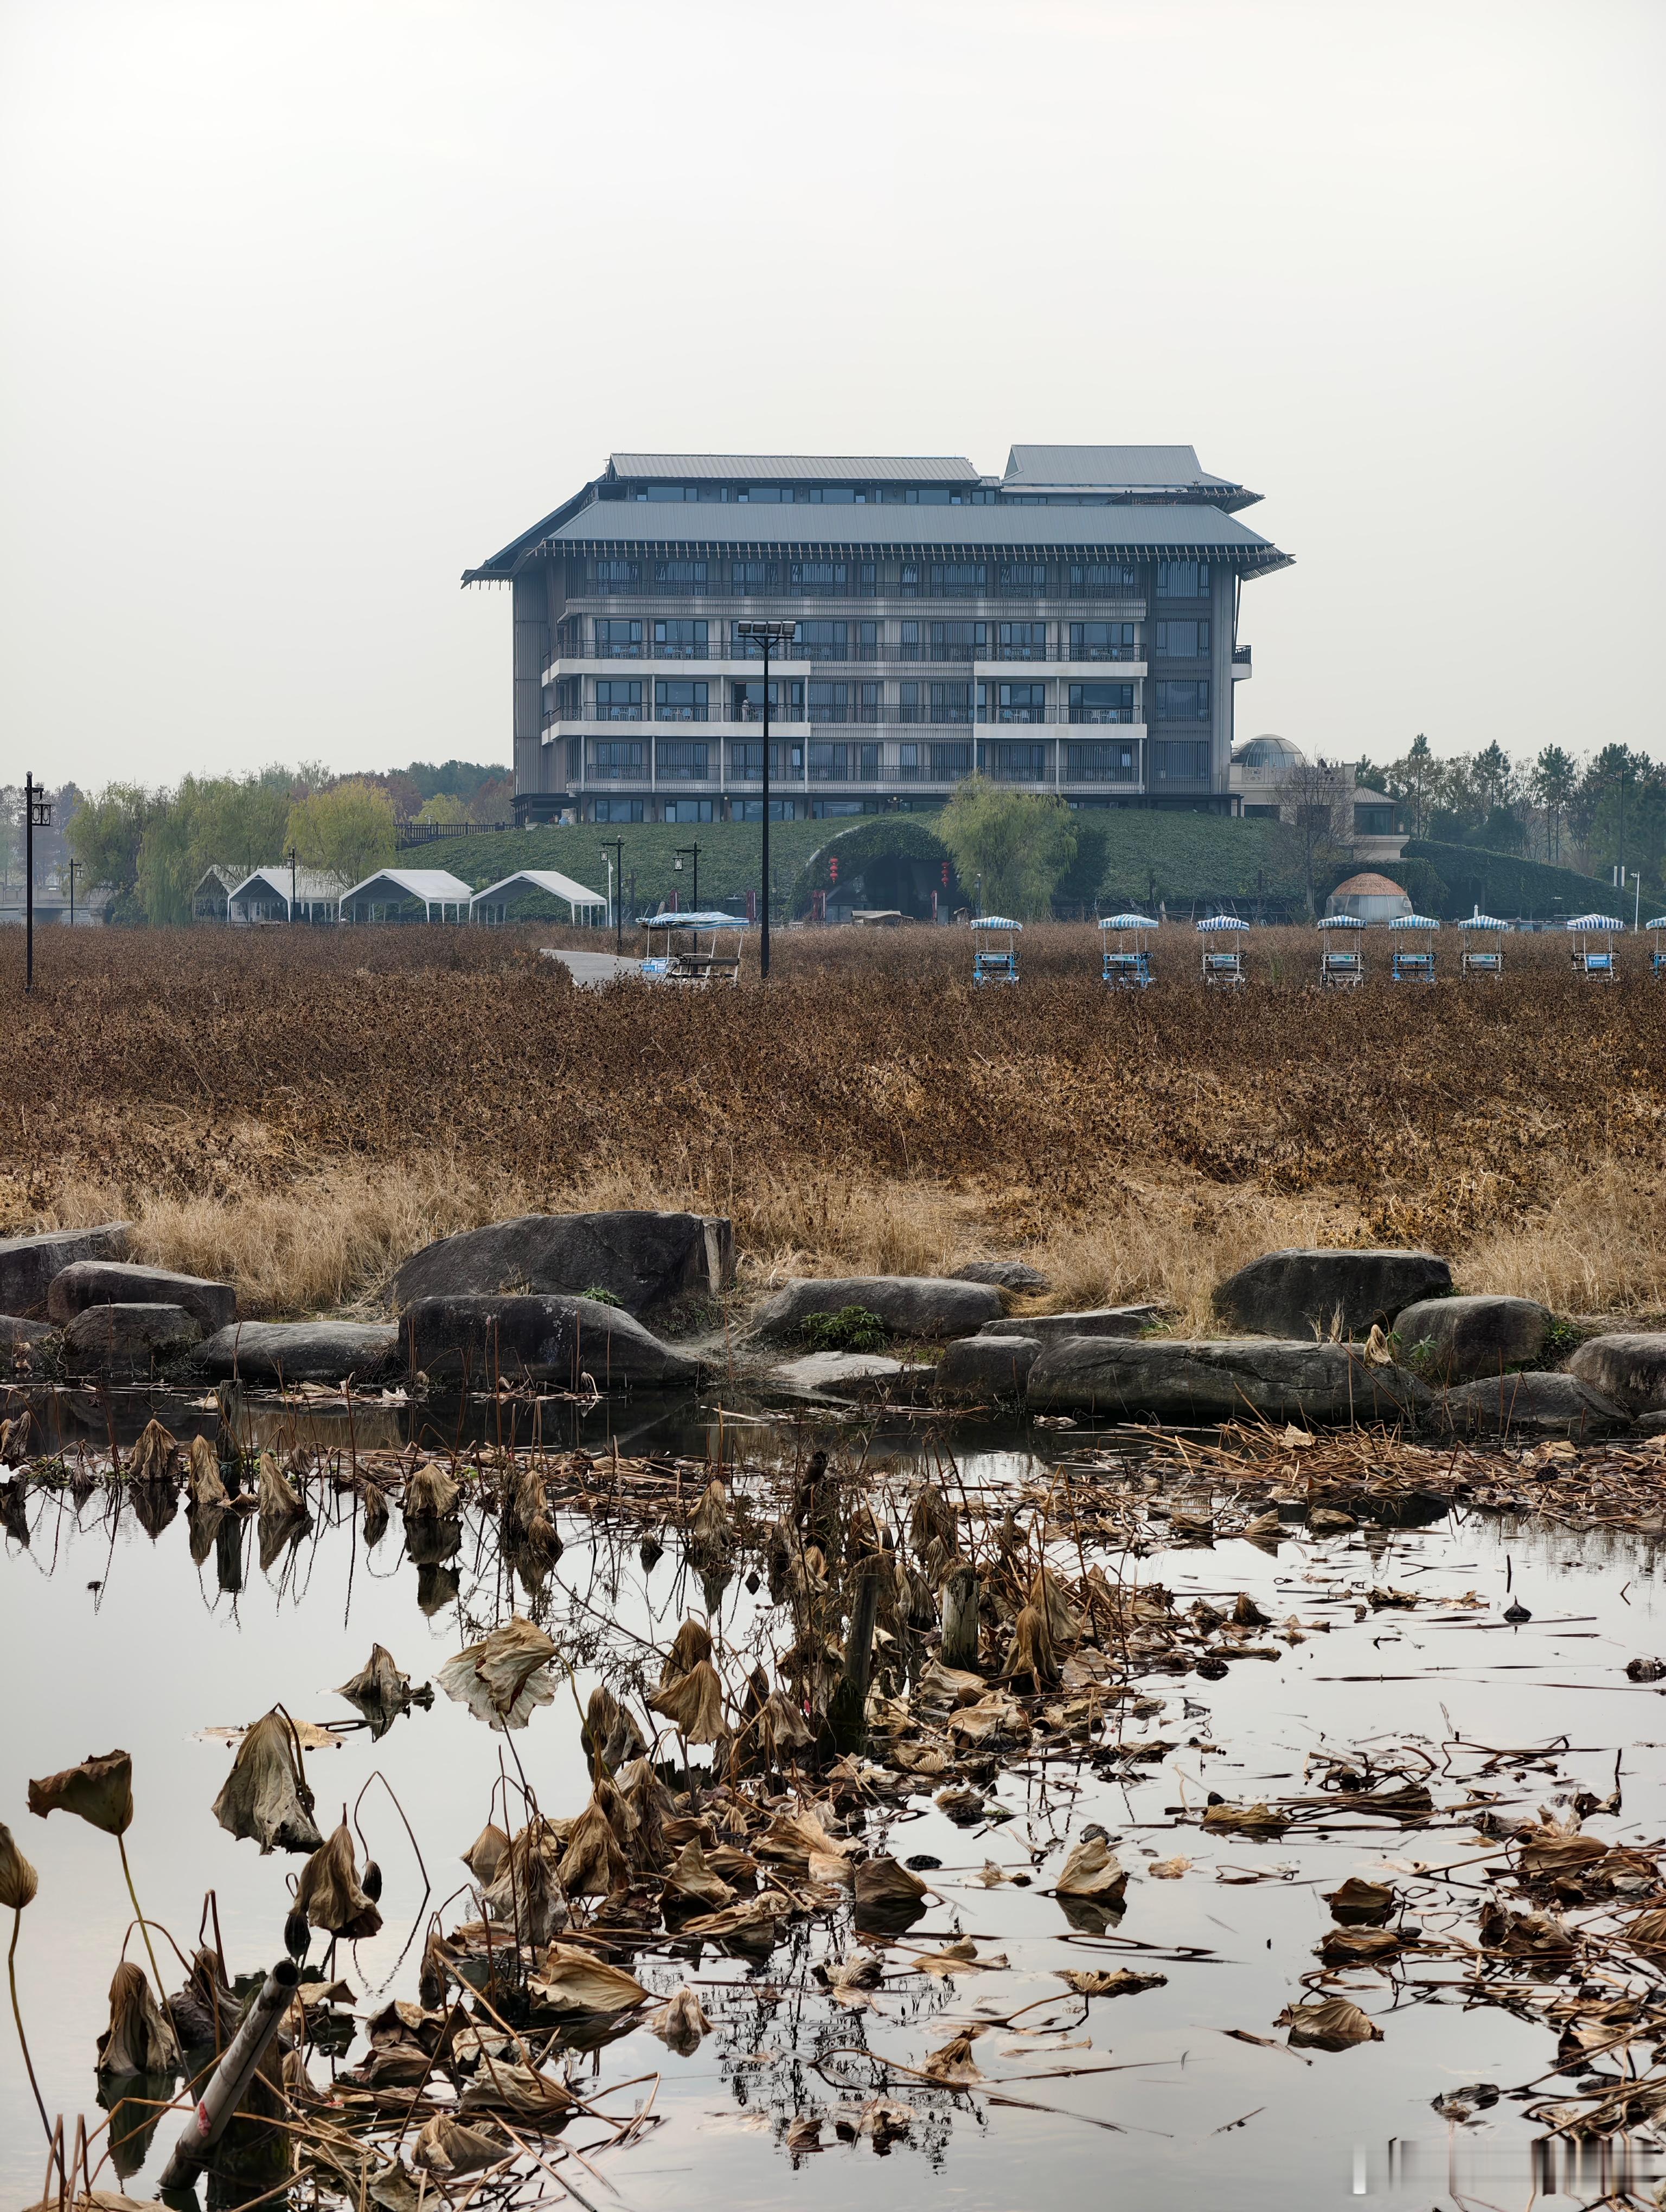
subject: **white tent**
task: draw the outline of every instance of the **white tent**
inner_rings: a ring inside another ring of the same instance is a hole
[[[573,923],[584,920],[593,922],[605,916],[607,902],[604,896],[590,890],[569,877],[552,870],[527,869],[518,872],[473,894],[470,905],[470,920],[506,921],[509,902],[518,891],[529,888],[567,902]]]
[[[279,862],[262,866],[233,884],[228,894],[227,919],[233,925],[292,921],[334,921],[337,918],[340,892],[339,879],[325,872]]]
[[[403,920],[410,906],[422,905],[425,921],[434,920],[436,907],[441,922],[448,918],[465,919],[473,895],[470,886],[448,872],[439,869],[388,869],[380,870],[341,894],[339,904],[341,920],[364,921]]]

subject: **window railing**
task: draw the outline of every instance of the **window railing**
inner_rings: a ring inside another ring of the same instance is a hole
[[[660,702],[655,705],[654,720],[660,722],[706,722],[709,718],[709,707],[701,704]]]
[[[1068,721],[1073,724],[1128,724],[1139,719],[1138,710],[1131,707],[1116,706],[1071,706],[1065,710]]]

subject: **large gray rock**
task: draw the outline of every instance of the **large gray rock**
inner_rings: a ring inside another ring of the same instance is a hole
[[[1043,1346],[1035,1334],[998,1334],[987,1330],[976,1336],[955,1340],[945,1346],[938,1364],[934,1381],[937,1392],[947,1397],[980,1401],[1018,1401],[1025,1397],[1028,1377]]]
[[[1010,1260],[973,1261],[954,1270],[954,1279],[983,1284],[1018,1292],[1043,1293],[1050,1287],[1049,1278],[1025,1262]]]
[[[204,1334],[200,1322],[179,1305],[152,1303],[112,1303],[89,1307],[72,1318],[64,1334],[66,1365],[74,1372],[97,1372],[119,1379],[149,1375],[156,1370],[177,1364],[200,1342]]]
[[[291,1322],[240,1322],[222,1328],[200,1346],[192,1364],[210,1380],[238,1380],[263,1387],[305,1382],[340,1383],[352,1377],[362,1382],[382,1376],[391,1365],[398,1347],[400,1332],[398,1323],[368,1324],[335,1321]]]
[[[909,1339],[971,1334],[1004,1312],[1000,1294],[991,1286],[947,1278],[862,1277],[793,1280],[764,1301],[754,1316],[753,1326],[759,1334],[777,1338],[795,1335],[808,1318],[856,1305],[877,1316],[893,1335]]]
[[[236,1318],[236,1292],[231,1285],[131,1263],[89,1260],[74,1262],[54,1277],[47,1293],[47,1310],[52,1319],[62,1326],[94,1304],[121,1303],[166,1304],[179,1306],[197,1319],[205,1334],[212,1334]]]
[[[1126,1307],[1024,1316],[1007,1316],[987,1324],[980,1333],[982,1336],[1025,1335],[1049,1343],[1058,1337],[1095,1336],[1135,1339],[1160,1318],[1159,1309],[1147,1304]]]
[[[1107,1415],[1203,1425],[1259,1415],[1275,1420],[1343,1425],[1357,1422],[1396,1422],[1413,1417],[1430,1403],[1430,1392],[1400,1368],[1370,1365],[1346,1345],[1252,1337],[1221,1340],[1159,1339],[1133,1341],[1104,1338],[1069,1338],[1043,1346],[1028,1378],[1027,1400],[1031,1411],[1085,1410]]]
[[[689,1298],[714,1297],[730,1285],[733,1271],[733,1230],[728,1218],[679,1212],[623,1212],[524,1216],[439,1240],[413,1255],[393,1277],[390,1302],[402,1311],[420,1298],[465,1295],[567,1294],[605,1291],[625,1311],[641,1316]]]
[[[32,1316],[44,1309],[52,1281],[63,1269],[78,1261],[123,1258],[128,1248],[131,1224],[108,1223],[91,1228],[0,1239],[0,1311],[16,1316]]]
[[[416,1301],[402,1317],[402,1340],[411,1367],[435,1381],[461,1382],[466,1388],[491,1389],[496,1376],[546,1381],[579,1389],[587,1374],[602,1391],[628,1388],[692,1388],[699,1377],[697,1364],[660,1341],[629,1314],[592,1299],[559,1295],[434,1297]]]
[[[1468,1295],[1420,1300],[1402,1310],[1394,1324],[1402,1359],[1417,1353],[1417,1370],[1426,1378],[1444,1383],[1458,1383],[1529,1364],[1541,1356],[1552,1318],[1548,1310],[1530,1300],[1504,1296]]]
[[[904,1376],[916,1377],[923,1371],[888,1356],[818,1351],[787,1361],[770,1370],[766,1379],[774,1387],[813,1394],[829,1393],[865,1396],[899,1385]]]
[[[1587,1340],[1568,1362],[1568,1372],[1629,1411],[1639,1414],[1666,1410],[1666,1333],[1608,1334]]]
[[[1419,1250],[1292,1248],[1263,1255],[1216,1286],[1213,1295],[1213,1310],[1227,1327],[1283,1339],[1329,1338],[1339,1315],[1344,1338],[1364,1338],[1374,1323],[1388,1328],[1405,1306],[1450,1291],[1451,1278],[1448,1264],[1434,1254]]]
[[[52,1323],[0,1314],[0,1347],[27,1346],[40,1341],[55,1334]]]
[[[1531,1371],[1475,1380],[1448,1392],[1429,1409],[1428,1422],[1436,1428],[1460,1435],[1510,1437],[1596,1437],[1631,1427],[1632,1420],[1625,1408],[1570,1373]]]

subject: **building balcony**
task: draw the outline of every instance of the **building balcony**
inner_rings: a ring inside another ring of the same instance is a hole
[[[1248,645],[1240,645],[1232,649],[1231,673],[1234,682],[1249,678],[1252,674],[1252,647]]]

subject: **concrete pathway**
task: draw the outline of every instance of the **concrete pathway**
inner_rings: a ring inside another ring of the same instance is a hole
[[[598,988],[623,977],[641,977],[641,960],[612,953],[542,948],[542,957],[562,962],[567,966],[579,987]]]

